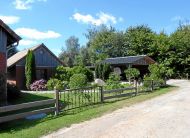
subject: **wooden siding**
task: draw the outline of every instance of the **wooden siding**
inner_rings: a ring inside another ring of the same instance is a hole
[[[2,30],[4,29],[0,28],[0,52],[5,53],[6,53],[7,39],[7,34]]]
[[[56,58],[49,53],[44,47],[41,47],[34,51],[34,53],[36,61],[36,66],[39,67],[58,67],[56,66],[60,65],[60,61],[59,63]],[[17,63],[17,66],[25,66],[25,58],[23,59]]]
[[[140,59],[134,62],[133,65],[149,65],[149,63],[144,59],[146,58],[141,58],[143,59]]]

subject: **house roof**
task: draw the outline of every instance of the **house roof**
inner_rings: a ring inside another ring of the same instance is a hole
[[[8,35],[7,39],[8,37],[7,46],[19,41],[20,39],[21,41],[21,37],[16,34],[13,30],[0,19],[0,27],[3,28],[7,33]]]
[[[26,57],[26,56],[28,52],[28,50],[30,50],[34,51],[41,47],[43,47],[54,57],[58,60],[58,63],[59,61],[61,65],[62,64],[64,63],[56,57],[43,43],[41,44],[40,44],[25,50],[19,52],[9,58],[8,57],[7,63],[7,67],[10,67],[14,65],[21,60]]]
[[[107,63],[112,65],[125,64],[136,64],[134,63],[140,64],[144,64],[144,63],[137,62],[139,61],[145,59],[143,60],[147,63],[146,64],[152,64],[156,62],[151,58],[145,55],[140,55],[138,56],[132,56],[120,57],[112,58],[108,58],[102,61],[101,63]]]

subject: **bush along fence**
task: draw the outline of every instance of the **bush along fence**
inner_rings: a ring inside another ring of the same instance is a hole
[[[138,95],[138,93],[146,92],[150,92],[158,88],[166,85],[167,84],[159,81],[150,80],[146,80],[141,84],[135,81],[135,85],[131,87],[121,88],[120,89],[104,90],[102,86],[92,87],[81,88],[75,89],[71,89],[60,91],[55,89],[55,98],[53,99],[44,100],[26,103],[14,105],[0,107],[0,123],[2,123],[18,119],[25,118],[29,116],[38,114],[43,113],[50,113],[54,112],[55,115],[57,115],[61,112],[63,112],[83,107],[105,102],[108,100],[117,100],[118,98],[130,96],[134,96]],[[38,109],[22,112],[24,108],[25,109],[27,110],[33,108],[34,108],[38,107]],[[13,112],[11,115],[8,113]],[[16,113],[14,112],[20,112],[18,113],[14,114]]]

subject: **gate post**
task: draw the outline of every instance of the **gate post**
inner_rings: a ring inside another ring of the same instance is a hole
[[[104,101],[104,97],[103,90],[103,86],[100,86],[101,99],[102,104]]]
[[[55,105],[55,109],[56,107],[55,112],[56,117],[59,113],[59,91],[55,88],[57,87],[54,87],[55,95],[55,101],[56,99]]]
[[[135,80],[135,93],[136,91],[135,96],[139,93],[138,92],[137,80]]]
[[[151,91],[155,90],[154,89],[154,83],[152,78],[151,83]]]

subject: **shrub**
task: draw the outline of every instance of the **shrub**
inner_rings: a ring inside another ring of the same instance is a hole
[[[72,71],[72,75],[77,74],[82,74],[86,75],[88,81],[90,82],[94,80],[94,76],[92,71],[89,69],[85,67],[80,66],[76,66],[71,69]]]
[[[56,71],[55,78],[62,81],[69,81],[71,76],[73,76],[75,74],[83,74],[87,76],[87,80],[90,82],[94,80],[94,76],[92,71],[89,69],[85,67],[80,66],[76,66],[72,68],[71,68],[60,66],[58,67],[57,67]]]
[[[35,57],[32,51],[30,50],[29,50],[26,57],[25,71],[26,81],[26,88],[29,89],[30,89],[30,86],[35,79],[36,75],[35,59]]]
[[[150,88],[152,84],[151,80],[153,80],[154,86],[159,86],[159,87],[165,84],[165,81],[163,79],[159,78],[154,78],[150,76],[145,76],[144,79],[143,86],[147,88]]]
[[[47,85],[47,81],[43,79],[39,79],[41,80],[38,80],[34,82],[30,85],[30,89],[34,91],[40,91],[47,90],[46,83]]]
[[[150,76],[152,79],[166,79],[164,78],[168,77],[172,76],[173,72],[173,70],[166,67],[162,64],[153,64],[149,66]]]
[[[21,92],[15,84],[11,84],[7,83],[7,98],[8,102],[11,102],[18,99],[20,96]]]
[[[135,78],[134,79],[140,75],[140,73],[138,69],[134,68],[129,68],[125,70],[126,78],[128,78],[131,83],[131,78]]]
[[[62,81],[69,81],[70,77],[72,76],[72,72],[71,68],[62,66],[58,66],[56,69],[56,71],[55,78]]]
[[[109,64],[103,63],[105,64],[96,64],[95,68],[95,72],[96,78],[99,78],[103,80],[107,80],[109,77],[110,72],[111,74],[111,68]]]
[[[123,88],[123,85],[120,84],[120,76],[119,75],[115,73],[111,73],[109,76],[109,78],[106,82],[106,89],[111,90],[109,89],[114,89]]]
[[[52,79],[48,80],[47,85],[46,85],[48,90],[54,90],[55,86],[57,90],[61,90],[65,89],[65,88],[67,85],[67,81],[62,81],[54,78],[50,78]]]
[[[87,84],[87,79],[86,75],[82,74],[75,74],[70,78],[69,87],[72,88],[78,88],[85,87]]]

